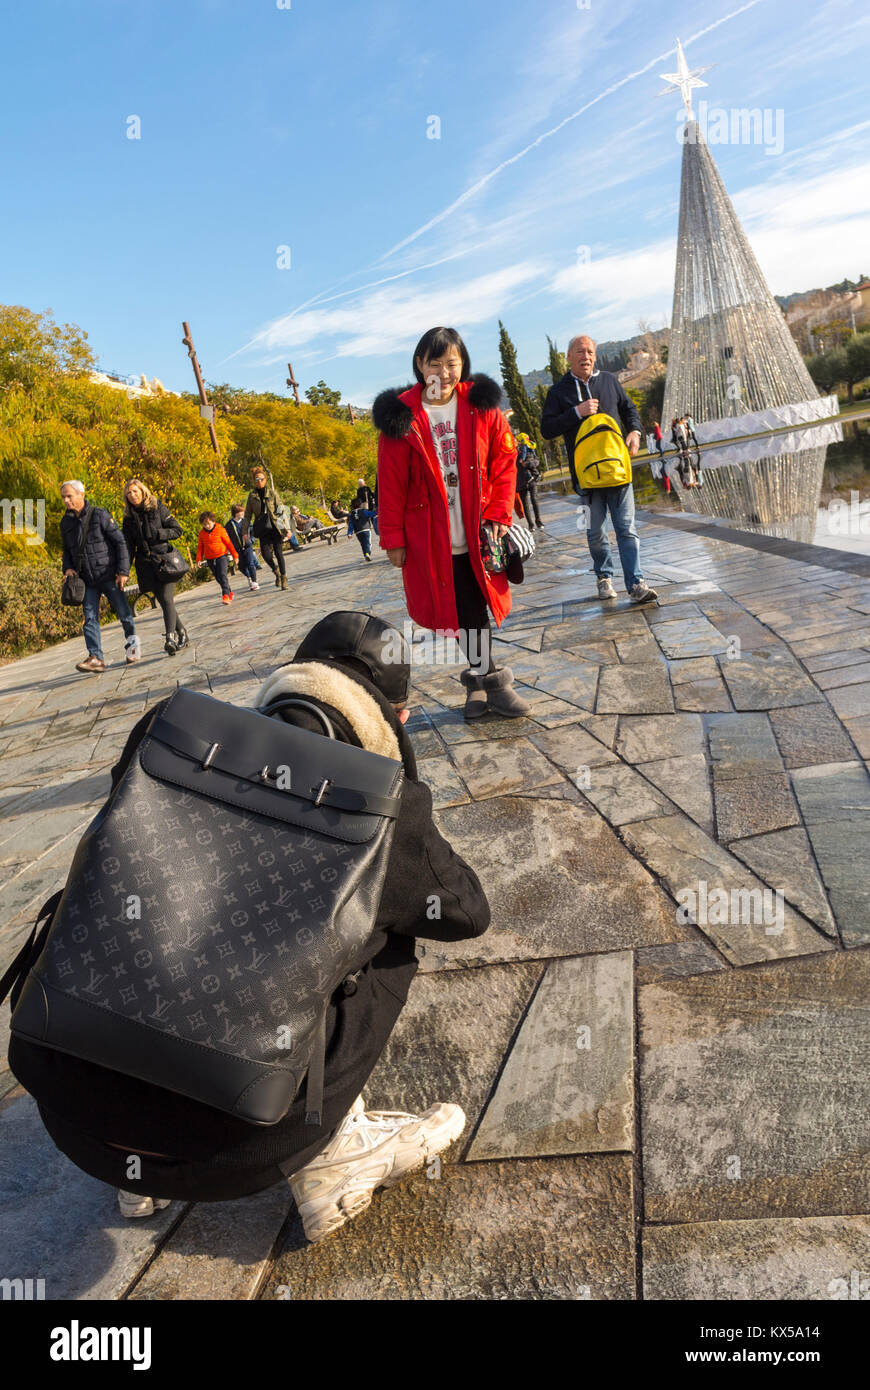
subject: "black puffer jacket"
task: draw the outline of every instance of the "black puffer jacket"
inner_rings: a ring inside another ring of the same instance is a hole
[[[122,523],[123,534],[129,553],[131,564],[135,564],[138,583],[142,592],[153,592],[158,581],[154,566],[149,560],[149,553],[155,556],[166,555],[171,549],[171,542],[182,535],[182,528],[163,503],[158,501],[156,509],[150,510],[128,504]]]
[[[398,743],[405,773],[400,810],[370,951],[352,994],[339,987],[328,1006],[323,1122],[319,1129],[304,1124],[304,1098],[300,1095],[277,1125],[256,1126],[165,1090],[23,1040],[14,1040],[14,1071],[23,1085],[38,1093],[41,1118],[57,1146],[84,1171],[119,1188],[128,1187],[126,1167],[130,1153],[141,1156],[142,1175],[136,1189],[149,1195],[220,1201],[251,1194],[278,1183],[311,1160],[349,1110],[378,1061],[405,1002],[417,965],[413,939],[417,935],[447,941],[479,936],[491,921],[488,902],[476,874],[452,849],[433,824],[431,791],[417,780],[413,748],[392,707],[369,682],[342,667],[341,672],[373,699]],[[346,689],[336,695],[344,709],[318,698],[342,741],[372,747],[355,732],[365,723],[349,711]],[[111,770],[114,790],[154,715],[166,705],[163,700],[146,711],[131,731],[118,764]],[[322,735],[320,721],[303,710],[286,710],[284,718]],[[440,917],[429,916],[433,898],[439,903]],[[311,699],[310,683],[299,691]],[[304,663],[302,671],[326,664]],[[285,671],[292,687],[292,664]]]
[[[61,521],[61,537],[63,546],[62,569],[74,569],[88,585],[96,585],[119,575],[128,575],[130,570],[130,558],[122,531],[108,511],[86,501],[80,513],[67,510]],[[81,529],[89,513],[91,518],[80,568],[77,563]]]

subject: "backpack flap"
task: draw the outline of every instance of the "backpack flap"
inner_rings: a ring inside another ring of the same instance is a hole
[[[259,1125],[280,1121],[309,1071],[311,1123],[319,1122],[323,1030],[329,998],[339,983],[365,960],[382,892],[404,775],[401,763],[182,688],[155,718],[105,808],[84,833],[39,959],[30,970],[11,1022],[16,1035],[165,1088]]]

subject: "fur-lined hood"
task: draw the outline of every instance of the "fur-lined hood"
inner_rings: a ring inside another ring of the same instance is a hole
[[[390,438],[401,439],[410,431],[415,412],[422,408],[422,386],[417,382],[396,390],[386,390],[378,395],[372,406],[372,421],[377,429]],[[502,397],[502,389],[494,379],[482,373],[476,373],[468,380],[457,384],[457,393],[468,400],[469,405],[478,410],[484,411],[498,408]]]
[[[287,664],[277,669],[262,684],[253,701],[254,708],[262,708],[283,694],[304,697],[331,707],[344,717],[358,738],[363,748],[401,762],[403,758],[398,739],[377,701],[360,680],[355,679],[332,663],[312,661]]]

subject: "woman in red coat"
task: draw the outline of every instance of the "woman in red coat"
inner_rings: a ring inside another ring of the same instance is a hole
[[[460,336],[453,328],[437,327],[424,334],[412,357],[417,384],[400,391],[383,391],[374,402],[372,418],[379,431],[378,472],[379,538],[392,564],[401,569],[410,617],[422,627],[457,637],[470,668],[460,676],[467,693],[465,718],[474,718],[488,711],[512,717],[529,714],[530,706],[514,691],[512,671],[493,666],[489,611],[499,627],[512,606],[508,580],[503,572],[490,573],[484,568],[480,542],[481,522],[487,523],[492,538],[498,541],[511,523],[516,484],[516,444],[498,404],[502,393],[496,382],[478,373],[472,377],[468,352]]]

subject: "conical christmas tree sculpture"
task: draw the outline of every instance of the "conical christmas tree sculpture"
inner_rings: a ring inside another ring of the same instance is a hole
[[[662,76],[673,85],[665,91],[681,90],[686,111],[674,298],[662,419],[666,432],[673,417],[689,414],[701,428],[707,422],[734,420],[733,428],[708,431],[705,436],[718,438],[765,429],[765,424],[739,419],[772,408],[817,401],[819,396],[781,312],[769,290],[692,111],[691,89],[705,84],[688,67],[678,39],[678,73]],[[830,413],[808,406],[804,419]]]

